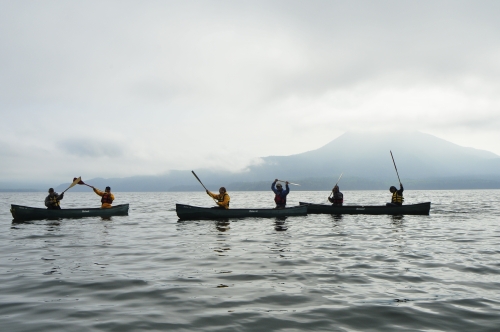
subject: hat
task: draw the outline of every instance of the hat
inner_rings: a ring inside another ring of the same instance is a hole
[[[282,187],[281,183],[277,183],[276,187]]]
[[[107,189],[111,190],[111,189],[108,185],[105,189],[105,190],[109,190]]]
[[[49,188],[48,192],[50,193],[54,192],[54,189],[53,188]]]

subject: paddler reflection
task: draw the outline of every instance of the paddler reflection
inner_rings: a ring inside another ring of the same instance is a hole
[[[216,221],[216,229],[221,232],[225,232],[230,230],[230,224],[229,219],[224,219]]]
[[[275,220],[275,230],[278,231],[285,231],[287,230],[287,226],[285,224],[285,220],[288,218],[285,216],[281,217],[276,217]]]
[[[337,222],[337,221],[341,221],[343,219],[343,215],[341,214],[333,214],[330,216],[334,219],[333,220]]]

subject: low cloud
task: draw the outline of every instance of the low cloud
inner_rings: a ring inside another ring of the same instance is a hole
[[[0,1],[0,115],[0,179],[61,176],[65,180],[77,174],[101,177],[158,174],[170,169],[208,168],[241,172],[257,158],[272,155],[287,155],[318,149],[348,130],[419,130],[459,144],[500,153],[500,125],[499,43],[498,39],[500,2],[483,1],[475,2],[328,1],[186,2],[132,2],[108,1],[64,2],[50,0],[41,2]]]
[[[105,139],[106,140],[99,141],[87,139],[70,139],[63,142],[58,143],[58,148],[64,152],[73,155],[80,157],[108,157],[113,158],[120,157],[124,155],[124,150],[121,145],[117,142],[111,142]]]

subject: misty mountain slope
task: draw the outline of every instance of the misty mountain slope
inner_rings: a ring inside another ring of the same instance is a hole
[[[343,172],[342,184],[354,189],[376,189],[385,188],[388,182],[394,184],[397,179],[390,153],[392,149],[402,182],[417,188],[500,188],[500,157],[490,152],[460,146],[430,135],[417,132],[403,133],[352,133],[348,132],[318,149],[290,156],[274,156],[264,157],[262,164],[251,166],[247,172],[235,173],[205,169],[195,171],[209,189],[215,191],[221,186],[232,185],[240,190],[267,190],[274,178],[293,181],[305,180],[301,189],[310,190],[329,189],[330,184]],[[158,176],[135,176],[126,178],[104,179],[93,179],[84,181],[102,189],[109,184],[115,191],[167,191],[204,190],[189,170],[174,170]],[[89,187],[77,186],[74,191],[90,191]],[[66,189],[67,184],[59,185],[58,190]]]
[[[251,167],[251,171],[261,177],[276,174],[292,177],[319,176],[334,176],[342,172],[346,175],[369,178],[376,177],[386,178],[394,176],[394,168],[389,150],[392,150],[400,176],[408,178],[440,177],[447,176],[490,174],[499,174],[500,157],[490,152],[460,146],[427,134],[417,132],[392,134],[388,133],[346,133],[319,149],[290,156],[272,156],[263,158],[264,163],[260,165]]]

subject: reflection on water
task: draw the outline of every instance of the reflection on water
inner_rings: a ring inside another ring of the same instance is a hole
[[[230,223],[228,219],[223,219],[225,220],[221,220],[215,221],[216,229],[221,232],[225,232],[229,230],[230,230]]]
[[[282,217],[276,217],[275,220],[275,230],[278,231],[285,231],[289,228],[285,225],[285,222],[287,218],[288,217],[284,216]]]
[[[231,249],[231,245],[228,241],[228,237],[230,229],[231,229],[230,225],[230,221],[228,219],[224,219],[224,220],[213,221],[216,227],[216,230],[220,233],[216,235],[225,235],[222,237],[218,237],[215,244],[214,251],[219,253],[219,256],[226,256],[229,252]],[[223,286],[226,287],[228,286]]]
[[[391,215],[391,217],[394,223],[401,223],[404,219],[404,215]]]
[[[336,214],[334,215],[330,215],[333,219],[334,221],[339,222],[337,221],[342,221],[343,217],[344,216],[340,214]]]
[[[0,194],[2,229],[0,233],[0,279],[2,331],[68,331],[68,322],[82,331],[266,331],[274,330],[307,331],[496,331],[500,325],[499,264],[498,240],[500,217],[500,191],[435,191],[415,192],[407,189],[405,196],[407,202],[433,201],[431,216],[308,215],[304,217],[239,219],[177,222],[175,202],[208,207],[206,193],[116,193],[118,203],[134,202],[128,216],[109,219],[91,218],[32,221],[25,223],[11,223],[10,203],[34,206],[43,205],[44,193]],[[245,209],[260,204],[264,207],[273,204],[270,192],[231,192],[232,206]],[[386,191],[343,192],[350,202],[371,205],[386,203]],[[94,206],[95,195],[68,192],[65,196],[65,206]],[[325,192],[291,192],[288,198],[291,206],[300,201],[324,201]],[[470,198],[482,196],[481,203]]]

